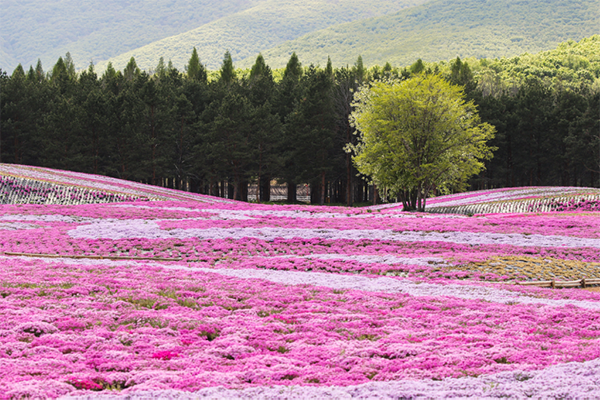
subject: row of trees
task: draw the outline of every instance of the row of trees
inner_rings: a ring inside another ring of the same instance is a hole
[[[333,70],[330,63],[324,69],[313,66],[302,68],[297,56],[293,55],[278,82],[260,55],[250,71],[243,73],[234,68],[230,54],[226,53],[220,70],[210,81],[195,49],[184,74],[161,61],[153,74],[139,70],[133,58],[122,72],[109,66],[100,78],[92,66],[78,75],[69,56],[60,59],[47,75],[40,64],[26,72],[20,65],[10,77],[2,73],[2,124],[1,161],[108,175],[158,185],[164,185],[242,200],[248,200],[248,184],[258,182],[262,201],[269,200],[269,185],[275,178],[288,184],[288,201],[296,201],[295,188],[298,183],[310,183],[313,202],[324,204],[327,192],[335,201],[349,203],[364,200],[366,183],[359,178],[343,148],[346,142],[353,140],[348,120],[352,93],[364,79],[362,66]]]
[[[472,182],[474,187],[498,187],[552,185],[600,187],[600,92],[584,85],[575,88],[565,89],[548,87],[541,80],[532,78],[525,81],[516,91],[514,95],[506,93],[496,97],[492,96],[483,97],[479,91],[472,94],[479,106],[481,119],[497,127],[496,138],[490,143],[497,148],[492,160],[488,162],[486,170]]]
[[[122,72],[109,66],[100,77],[92,66],[80,73],[76,72],[71,57],[60,58],[49,74],[39,64],[26,71],[20,66],[10,75],[0,72],[1,102],[0,161],[101,174],[248,201],[248,184],[258,183],[261,201],[269,201],[269,184],[275,179],[288,185],[288,201],[295,201],[296,184],[310,183],[312,202],[322,204],[328,200],[348,204],[372,199],[367,180],[357,172],[344,148],[357,143],[354,128],[349,121],[355,93],[361,85],[385,78],[405,79],[422,73],[439,74],[450,82],[463,86],[467,98],[476,104],[481,120],[496,127],[496,136],[489,144],[497,149],[483,172],[471,181],[472,188],[530,185],[600,185],[598,122],[599,92],[590,84],[581,81],[578,86],[549,84],[542,77],[530,76],[508,86],[498,83],[491,66],[483,74],[458,58],[449,63],[425,64],[419,60],[408,68],[398,69],[388,65],[364,69],[360,56],[354,66],[333,69],[330,61],[324,69],[316,66],[302,67],[296,54],[292,55],[284,71],[271,71],[260,55],[250,71],[235,70],[230,54],[226,53],[220,70],[213,72],[205,70],[195,49],[184,73],[161,61],[152,73],[141,71],[133,58]]]

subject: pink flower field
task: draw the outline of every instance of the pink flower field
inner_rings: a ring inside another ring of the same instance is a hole
[[[513,284],[541,279],[551,266],[562,265],[554,277],[600,278],[600,213],[577,201],[563,211],[466,215],[404,213],[395,205],[359,208],[263,205],[243,203],[96,176],[0,164],[2,200],[0,216],[0,399],[42,398],[63,399],[330,398],[424,399],[436,398],[597,398],[600,391],[600,293],[581,289],[546,289]],[[504,190],[462,195],[463,200],[476,195],[502,201]],[[521,188],[519,197],[512,193],[510,200],[536,198],[532,188]],[[429,200],[431,205],[462,201],[459,195]],[[559,193],[580,193],[575,187]],[[503,270],[491,269],[502,260]]]

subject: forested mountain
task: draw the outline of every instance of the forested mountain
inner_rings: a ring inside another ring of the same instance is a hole
[[[90,61],[98,62],[166,37],[181,33],[257,5],[266,0],[127,0],[2,0],[0,16],[0,69],[11,71],[20,63],[26,67],[36,64],[38,57],[44,65],[53,65],[60,56],[70,51],[78,68],[86,68]]]
[[[561,43],[553,49],[533,54],[527,53],[512,57],[491,60],[487,59],[468,59],[469,64],[478,82],[478,87],[483,96],[495,96],[500,93],[507,93],[514,94],[526,81],[534,79],[539,80],[547,87],[556,90],[580,90],[585,87],[594,92],[600,92],[600,35],[595,35],[576,42],[571,40]]]
[[[135,0],[128,1],[113,0],[7,0],[2,2],[0,17],[0,68],[10,72],[20,63],[26,68],[41,59],[43,65],[53,65],[60,55],[70,52],[78,69],[86,68],[91,60],[104,70],[107,59],[117,57],[112,61],[117,68],[123,68],[133,54],[143,69],[153,69],[161,56],[167,60],[172,59],[176,66],[181,67],[186,63],[194,46],[201,50],[201,59],[210,67],[216,69],[225,51],[229,49],[236,60],[249,56],[255,56],[258,52],[313,31],[337,24],[395,12],[405,7],[421,4],[428,0],[384,0],[373,2],[353,0]]]
[[[447,60],[456,57],[496,58],[549,49],[568,39],[576,40],[597,33],[600,22],[600,5],[597,0],[542,1],[532,0],[387,0],[375,1],[353,0],[133,0],[125,2],[118,0],[95,1],[55,0],[5,0],[0,15],[0,68],[10,72],[20,63],[26,68],[41,59],[43,65],[53,65],[58,57],[70,51],[76,69],[84,69],[92,61],[103,71],[109,59],[117,69],[123,69],[133,56],[139,67],[145,70],[155,69],[161,56],[181,70],[189,58],[193,47],[197,48],[202,62],[210,69],[218,69],[224,52],[229,51],[238,67],[250,67],[260,51],[272,68],[282,68],[294,51],[305,63],[324,64],[330,55],[334,66],[349,65],[361,54],[366,66],[389,62],[395,65],[408,65],[418,58],[427,61]]]
[[[507,57],[527,52],[537,52],[555,47],[559,43],[568,39],[577,40],[598,33],[600,25],[600,2],[593,0],[566,1],[562,0],[435,0],[394,14],[333,26],[285,43],[262,53],[268,63],[275,68],[284,66],[292,52],[296,52],[308,63],[321,63],[330,56],[334,65],[350,65],[361,54],[366,65],[383,64],[388,61],[394,65],[408,65],[418,58],[428,61],[447,60],[457,56],[483,58]],[[252,65],[251,57],[238,64],[242,66]]]
[[[114,66],[119,69],[123,68],[131,57],[135,57],[137,64],[143,69],[149,70],[155,67],[160,57],[172,61],[175,66],[179,68],[185,65],[194,46],[198,49],[202,61],[209,69],[218,69],[224,52],[229,51],[235,63],[245,57],[249,60],[247,66],[251,66],[258,53],[269,49],[287,41],[295,39],[310,32],[338,24],[396,12],[401,9],[423,3],[429,0],[381,0],[375,1],[353,0],[265,0],[248,9],[225,17],[184,33],[160,40],[110,59]],[[98,68],[103,69],[107,63],[99,63]],[[324,63],[328,59],[326,54],[320,61]]]

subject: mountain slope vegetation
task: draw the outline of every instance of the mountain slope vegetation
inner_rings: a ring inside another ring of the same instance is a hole
[[[310,32],[342,23],[393,13],[405,8],[421,4],[427,0],[383,0],[375,2],[366,2],[362,0],[265,0],[246,10],[227,16],[184,33],[168,37],[110,59],[115,68],[122,69],[133,56],[138,66],[146,70],[154,68],[162,56],[166,60],[171,60],[176,67],[180,68],[186,65],[193,47],[197,48],[203,63],[210,69],[219,69],[225,50],[230,52],[235,62],[247,58],[254,59],[259,52],[267,50],[287,41],[295,39]],[[107,63],[99,63],[98,67],[101,71]]]
[[[565,1],[509,0],[498,1],[484,0],[436,0],[393,14],[339,25],[313,32],[293,41],[289,41],[262,53],[267,63],[274,68],[283,67],[293,52],[297,52],[304,64],[321,63],[330,56],[334,65],[353,64],[360,54],[366,65],[382,64],[389,62],[394,65],[409,65],[419,58],[428,61],[445,60],[456,57],[496,58],[549,49],[568,39],[577,40],[598,33],[600,6],[596,0]],[[250,57],[240,62],[240,66],[250,66],[254,59]]]
[[[46,65],[53,65],[60,56],[70,51],[77,67],[86,67],[91,60],[98,62],[163,38],[185,32],[210,22],[255,6],[266,0],[105,0],[101,1],[87,0],[3,0],[0,16],[0,69],[11,71],[20,63],[25,67],[36,64],[38,58]]]

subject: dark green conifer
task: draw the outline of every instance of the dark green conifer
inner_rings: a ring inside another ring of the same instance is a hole
[[[302,69],[301,64],[295,51],[291,56],[288,62],[284,71],[284,79],[289,77],[293,78],[297,81],[301,77],[303,72]]]
[[[18,65],[13,72],[12,76],[11,77],[12,79],[16,79],[21,80],[25,79],[25,73],[23,68],[21,64],[18,64]]]
[[[196,48],[194,47],[191,57],[188,63],[187,69],[187,73],[188,79],[206,83],[207,81],[207,73],[205,67],[201,64]]]
[[[411,74],[415,75],[416,74],[422,73],[425,69],[425,66],[422,60],[419,58],[416,62],[411,65],[410,70]]]
[[[357,80],[360,85],[363,81],[365,76],[365,70],[362,57],[363,56],[359,55],[355,64],[354,69],[356,77]]]
[[[155,73],[159,78],[163,78],[166,74],[166,69],[165,65],[164,58],[161,56],[157,65]]]
[[[141,73],[140,69],[138,67],[134,58],[135,57],[131,57],[130,61],[129,61],[124,70],[123,73],[124,76],[127,81],[132,81],[135,77]]]
[[[233,63],[231,55],[229,51],[226,51],[220,71],[220,81],[223,83],[228,84],[236,79],[236,74]]]
[[[76,71],[74,63],[72,58],[69,52],[67,52],[65,56],[64,61],[68,77],[71,79],[75,79],[76,77]]]
[[[255,64],[252,66],[250,74],[250,79],[253,80],[259,79],[261,77],[266,75],[270,70],[268,66],[266,64],[263,56],[259,53],[259,54],[256,59]]]

